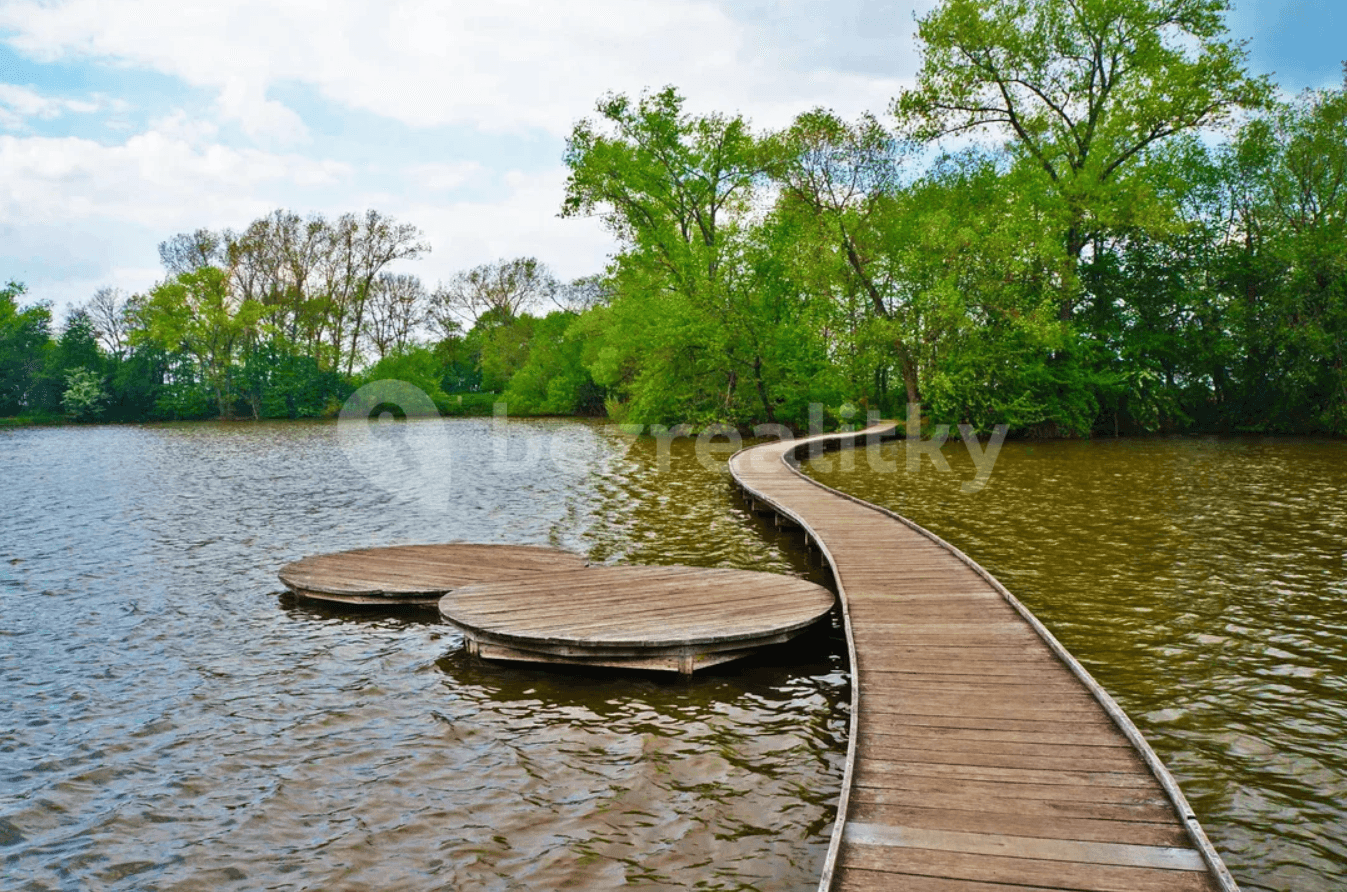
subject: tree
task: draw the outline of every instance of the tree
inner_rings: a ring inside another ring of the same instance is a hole
[[[604,392],[594,382],[583,361],[585,340],[574,324],[580,316],[566,311],[555,311],[533,323],[527,347],[527,358],[511,376],[503,397],[513,414],[589,415],[602,414]]]
[[[200,381],[213,395],[220,418],[232,418],[237,397],[235,359],[242,342],[256,326],[262,310],[261,305],[252,300],[239,301],[231,294],[225,272],[215,267],[204,267],[193,272],[183,273],[155,287],[146,301],[137,308],[137,328],[132,341],[152,344],[168,351],[184,351],[195,360]]]
[[[1222,265],[1229,299],[1229,323],[1240,351],[1230,369],[1236,427],[1259,430],[1347,430],[1347,84],[1340,90],[1309,92],[1248,123],[1222,155],[1221,166],[1228,215]]]
[[[233,300],[262,307],[256,324],[258,336],[265,327],[319,359],[325,366],[351,374],[367,334],[366,310],[377,278],[394,260],[417,258],[429,250],[416,226],[400,223],[372,209],[361,215],[347,213],[330,222],[317,214],[304,219],[291,211],[279,210],[250,224],[244,232],[200,230],[175,236],[160,245],[161,260],[171,277],[211,268],[221,271]],[[255,336],[240,343],[245,354],[261,342]]]
[[[1226,39],[1223,19],[1229,0],[946,0],[919,22],[918,36],[925,55],[915,88],[897,97],[892,110],[917,138],[928,139],[973,131],[1001,134],[1046,177],[1061,204],[1062,246],[1073,263],[1078,262],[1094,233],[1122,221],[1133,221],[1145,206],[1144,196],[1126,188],[1125,175],[1144,150],[1171,135],[1222,122],[1234,108],[1260,106],[1269,94],[1267,79],[1252,79],[1245,74],[1243,47]],[[1065,318],[1071,316],[1073,283],[1067,283],[1061,310]]]
[[[18,299],[27,291],[21,283],[11,281],[0,288],[0,416],[14,415],[41,407],[38,390],[47,352],[51,349],[50,326],[51,318],[50,307],[43,302],[20,309]]]
[[[332,290],[332,297],[343,316],[349,314],[351,325],[346,361],[346,375],[351,375],[359,351],[359,342],[364,333],[363,327],[367,305],[376,277],[391,263],[400,259],[414,259],[430,251],[429,245],[420,240],[420,229],[410,224],[400,224],[374,210],[367,210],[362,219],[348,213],[339,218],[333,226],[332,246],[338,268],[341,272],[340,287]],[[339,368],[342,346],[339,334],[334,340]]]
[[[405,349],[410,346],[416,331],[425,318],[428,297],[425,288],[417,275],[382,273],[374,281],[368,305],[367,337],[381,361],[390,351]]]
[[[128,349],[127,338],[129,324],[127,316],[127,300],[122,290],[111,287],[102,287],[97,290],[84,307],[94,326],[97,338],[108,355],[116,359],[122,358]]]
[[[202,228],[190,233],[179,233],[157,246],[161,262],[170,276],[194,272],[209,266],[222,267],[226,264],[229,232],[219,233]]]
[[[96,371],[100,370],[104,363],[104,358],[99,348],[97,327],[88,310],[82,307],[75,307],[67,315],[53,353],[53,362],[60,376],[70,369],[85,368]]]
[[[764,374],[763,358],[742,335],[750,291],[735,279],[752,273],[752,264],[744,262],[753,226],[762,209],[756,204],[767,185],[768,151],[742,117],[685,115],[682,97],[671,87],[634,101],[623,95],[608,95],[598,102],[599,122],[582,120],[573,129],[565,150],[569,173],[562,216],[598,213],[624,246],[611,275],[617,296],[606,318],[625,333],[606,342],[594,376],[614,392],[613,408],[625,402],[638,421],[737,420],[750,414],[772,418],[777,403]],[[741,397],[740,381],[753,382]],[[754,410],[745,405],[743,396],[758,404]]]
[[[611,284],[602,273],[577,278],[566,284],[559,287],[551,296],[552,302],[558,309],[579,314],[598,307],[610,304],[613,297]]]
[[[896,360],[909,404],[921,401],[916,343],[922,336],[920,308],[894,278],[897,268],[885,250],[886,234],[892,230],[895,196],[899,189],[904,147],[870,115],[863,115],[855,125],[847,124],[830,111],[817,109],[798,116],[790,129],[777,137],[781,155],[772,172],[783,186],[779,205],[783,214],[802,214],[811,221],[817,249],[812,258],[814,288],[833,292],[834,299],[846,305],[843,316],[862,311],[845,327],[853,333],[864,327],[864,314],[883,321],[869,330],[885,329],[891,336],[888,353]],[[873,357],[881,383],[892,361],[889,355]]]
[[[439,325],[447,329],[446,323],[458,319],[471,323],[483,314],[493,311],[506,318],[513,318],[525,311],[539,308],[556,294],[560,285],[548,267],[534,257],[521,257],[510,260],[502,259],[456,273],[447,284],[442,284],[431,297],[432,310]]]
[[[76,421],[95,421],[103,415],[109,398],[104,386],[102,377],[92,370],[83,367],[73,369],[66,373],[64,391],[61,404],[67,416]]]

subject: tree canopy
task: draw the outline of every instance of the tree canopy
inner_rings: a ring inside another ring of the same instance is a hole
[[[597,216],[617,240],[608,266],[566,283],[529,253],[464,268],[432,288],[396,266],[430,250],[417,228],[373,211],[330,218],[278,210],[237,231],[198,229],[163,241],[164,280],[139,295],[102,289],[53,331],[50,308],[13,283],[0,291],[0,412],[92,419],[330,416],[358,385],[384,376],[417,383],[445,414],[488,412],[502,399],[517,413],[601,414],[643,424],[731,425],[853,423],[872,412],[906,419],[909,404],[921,404],[928,420],[1042,436],[1196,430],[1347,432],[1347,86],[1275,99],[1268,79],[1247,73],[1243,49],[1224,32],[1225,0],[943,0],[918,23],[923,62],[914,87],[894,98],[886,116],[804,108],[788,127],[762,131],[741,114],[693,113],[677,88],[602,96],[566,141],[562,217]]]

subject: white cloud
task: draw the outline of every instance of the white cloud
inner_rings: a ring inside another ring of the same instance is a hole
[[[403,172],[411,189],[436,192],[453,190],[471,182],[489,179],[492,173],[486,166],[474,159],[447,163],[431,163],[415,164],[406,168]]]
[[[536,255],[566,279],[602,270],[612,241],[594,220],[562,220],[557,217],[566,171],[557,167],[541,173],[504,172],[498,193],[480,200],[442,201],[437,196],[488,171],[472,161],[413,166],[404,171],[426,187],[396,191],[360,190],[361,171],[336,162],[222,146],[204,140],[211,131],[179,112],[119,145],[107,146],[85,139],[0,136],[0,220],[23,220],[25,236],[12,249],[41,258],[46,272],[22,275],[43,297],[56,298],[58,305],[81,300],[102,284],[114,284],[132,293],[150,287],[163,273],[152,265],[155,245],[174,233],[199,228],[239,228],[281,206],[330,215],[372,207],[420,227],[433,250],[425,259],[400,267],[433,284],[461,269],[500,257]]]
[[[318,6],[306,0],[237,0],[233,3],[183,4],[178,0],[74,0],[53,4],[22,0],[0,7],[0,27],[14,32],[9,42],[25,54],[44,59],[94,58],[169,74],[219,93],[221,109],[258,134],[301,139],[303,126],[291,110],[266,96],[274,84],[305,84],[336,103],[418,126],[464,124],[499,133],[538,129],[560,136],[604,93],[676,84],[701,108],[744,112],[761,125],[781,126],[801,109],[823,103],[846,114],[883,108],[915,67],[905,7],[860,2],[792,4],[789,13],[770,18],[700,0],[596,0],[583,4],[539,4],[532,0],[496,0],[486,3],[409,0],[389,5],[337,0]],[[898,40],[885,54],[863,19],[876,13]],[[864,49],[864,66],[848,64],[847,39]],[[826,52],[818,51],[817,33],[826,24],[831,41]]]
[[[614,246],[611,238],[594,219],[562,219],[558,217],[566,170],[560,167],[537,173],[506,172],[503,177],[507,192],[493,200],[440,202],[386,195],[365,195],[357,205],[385,208],[399,219],[420,226],[433,249],[431,255],[406,269],[419,275],[430,285],[449,277],[456,271],[496,259],[532,255],[547,263],[564,280],[602,271]]]
[[[281,103],[266,98],[264,90],[256,84],[240,78],[234,78],[224,84],[220,91],[217,108],[224,119],[238,122],[245,133],[256,141],[275,141],[285,146],[307,141],[309,136],[307,127],[296,113]]]
[[[0,136],[0,218],[46,223],[93,218],[128,222],[172,233],[178,229],[231,224],[242,218],[245,222],[273,208],[277,202],[264,194],[293,186],[330,186],[350,176],[347,165],[248,149],[235,149],[219,145],[199,145],[179,135],[152,130],[131,137],[124,144],[107,146],[88,139]]]
[[[76,99],[44,95],[34,87],[0,83],[0,127],[11,130],[25,130],[28,119],[51,120],[67,113],[88,114],[106,110],[123,111],[127,104],[123,101],[96,94],[86,99]]]

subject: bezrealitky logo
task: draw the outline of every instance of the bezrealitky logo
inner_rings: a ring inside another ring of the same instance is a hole
[[[353,466],[371,484],[387,492],[439,508],[449,504],[452,469],[441,426],[413,427],[385,423],[392,420],[441,417],[434,403],[424,391],[409,382],[389,379],[369,383],[355,392],[343,406],[338,419],[338,442]],[[611,439],[629,446],[644,434],[655,440],[655,473],[669,472],[675,440],[691,440],[696,460],[709,471],[723,466],[724,457],[743,448],[743,437],[735,427],[724,425],[705,426],[621,423],[604,425],[600,430]],[[573,464],[584,457],[576,454],[576,445],[565,437],[552,437],[545,443],[532,440],[521,454],[510,448],[510,420],[505,402],[496,402],[490,422],[492,441],[490,468]],[[924,454],[939,473],[952,473],[944,449],[951,431],[948,424],[935,425],[929,437],[922,437],[920,403],[907,405],[904,471],[920,473]],[[974,478],[960,484],[963,493],[977,493],[988,484],[1009,427],[997,424],[983,447],[972,425],[960,424],[956,426],[976,471]],[[898,460],[884,456],[879,437],[869,437],[834,456],[812,455],[810,460],[822,471],[854,469],[860,456],[870,470],[879,473],[897,473]],[[793,432],[781,424],[759,424],[750,431],[759,440],[794,440]],[[810,404],[808,437],[824,434],[824,405]],[[839,433],[857,432],[857,426],[848,422],[856,410],[844,407]],[[882,421],[878,412],[868,412],[865,427],[873,427]]]

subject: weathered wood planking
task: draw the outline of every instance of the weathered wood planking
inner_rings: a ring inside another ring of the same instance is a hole
[[[439,602],[442,616],[465,633],[470,651],[485,658],[656,669],[687,673],[742,656],[764,645],[786,641],[829,613],[836,598],[825,588],[795,577],[750,571],[669,566],[611,566],[553,573],[545,577],[463,586],[445,595]]]
[[[1237,886],[1208,840],[1172,777],[1120,708],[1023,605],[966,555],[903,517],[816,483],[795,468],[808,449],[875,447],[895,426],[883,423],[862,432],[764,444],[741,451],[730,459],[731,475],[758,509],[767,506],[803,528],[827,559],[837,582],[853,669],[850,739],[839,809],[819,889],[853,892],[892,889],[926,892],[1218,890],[1236,892]]]
[[[283,585],[303,597],[345,604],[372,605],[420,605],[433,607],[444,594],[467,584],[496,580],[535,579],[549,574],[583,568],[587,562],[583,556],[551,548],[513,545],[457,543],[433,545],[411,545],[361,549],[307,557],[282,567],[278,574]]]

